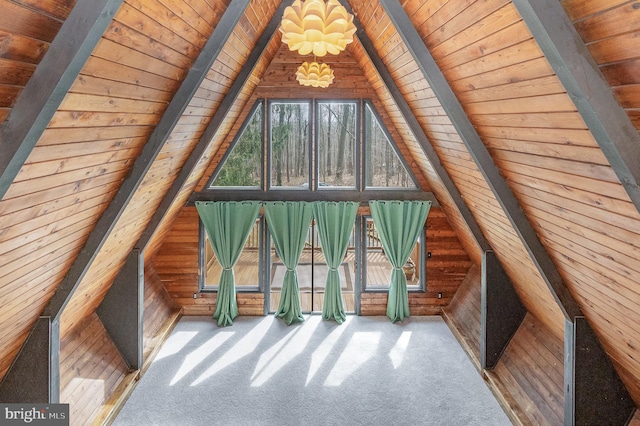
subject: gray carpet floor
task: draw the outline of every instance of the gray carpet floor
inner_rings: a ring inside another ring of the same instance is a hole
[[[211,318],[183,316],[115,420],[114,425],[458,425],[511,425],[509,420],[441,317],[412,317],[401,323],[392,324],[386,317],[365,317],[349,316],[343,325],[321,320],[320,315],[310,315],[303,324],[288,326],[274,317],[238,317],[232,327],[219,328]]]

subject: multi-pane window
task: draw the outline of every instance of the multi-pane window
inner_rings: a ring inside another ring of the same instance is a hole
[[[362,101],[259,101],[214,174],[211,188],[282,189],[330,190],[335,189],[377,189],[386,188],[417,189],[415,181],[402,160],[392,139],[372,105]]]

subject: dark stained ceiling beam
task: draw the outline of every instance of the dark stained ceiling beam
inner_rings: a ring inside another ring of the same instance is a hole
[[[50,121],[67,92],[75,80],[120,6],[123,0],[96,0],[94,1],[81,1],[76,4],[60,29],[40,63],[15,102],[9,114],[0,127],[0,199],[4,196]]]
[[[640,135],[624,110],[617,101],[609,85],[562,6],[557,0],[514,0],[513,3],[526,24],[596,140],[635,206],[640,212]]]
[[[354,20],[357,30],[356,34],[373,65],[380,76],[407,124],[429,160],[434,170],[446,188],[454,203],[458,209],[480,248],[484,251],[491,250],[491,246],[487,241],[467,205],[447,171],[442,165],[438,156],[417,119],[376,50],[371,41],[363,29],[359,20],[346,0],[340,0],[341,4],[354,16]]]
[[[205,152],[211,140],[215,135],[232,107],[269,43],[279,27],[285,7],[291,4],[293,0],[285,0],[280,5],[250,54],[245,64],[236,78],[205,130],[172,184],[137,243],[136,247],[143,251],[150,241],[171,206]]]
[[[331,201],[335,202],[346,201],[355,201],[365,204],[372,200],[410,200],[431,201],[434,207],[439,205],[432,192],[426,192],[421,190],[396,188],[391,189],[368,189],[364,191],[343,189],[336,191],[330,189],[313,191],[307,190],[293,190],[289,189],[264,191],[260,190],[239,190],[215,188],[192,193],[187,205],[192,205],[197,201],[234,201],[253,200],[266,202],[271,201],[305,201],[309,202],[320,201]]]
[[[251,0],[233,0],[229,5],[204,47],[173,98],[135,163],[116,194],[103,214],[99,219],[80,253],[57,289],[45,310],[45,315],[59,321],[60,315],[105,242],[139,186],[164,146],[171,133],[214,62],[248,6]]]
[[[397,0],[381,0],[382,5],[422,72],[464,143],[478,168],[525,247],[567,320],[581,314],[581,310],[563,281],[558,271],[520,206],[515,196],[502,176],[477,132],[425,44],[401,5]]]

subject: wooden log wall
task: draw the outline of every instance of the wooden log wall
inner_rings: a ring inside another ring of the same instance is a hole
[[[14,103],[42,59],[52,41],[75,4],[76,0],[47,0],[38,2],[15,0],[1,0],[0,5],[0,58],[0,123],[5,119]]]
[[[164,285],[176,304],[181,306],[185,315],[212,315],[215,309],[215,293],[203,293],[193,297],[198,290],[198,215],[195,207],[185,207],[175,223],[153,261],[153,265]],[[427,221],[427,245],[426,250],[432,253],[432,258],[427,260],[427,293],[410,293],[410,307],[412,315],[428,315],[439,314],[442,307],[448,304],[471,266],[471,262],[460,244],[440,208],[432,208]],[[264,295],[260,293],[236,293],[240,315],[264,315]],[[362,293],[362,315],[385,315],[387,293]],[[438,299],[438,293],[442,293],[442,298]]]

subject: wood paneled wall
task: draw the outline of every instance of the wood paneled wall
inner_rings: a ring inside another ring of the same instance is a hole
[[[491,380],[499,380],[510,395],[512,399],[518,401],[517,411],[520,415],[520,420],[525,424],[548,425],[555,425],[562,424],[564,420],[564,358],[563,341],[555,336],[539,321],[529,313],[525,318],[522,324],[512,339],[494,370],[490,374]]]
[[[638,34],[640,27],[640,10],[637,2],[629,0],[588,1],[582,0],[560,0],[562,4],[595,61],[612,88],[614,94],[637,129],[640,130],[640,92],[638,88],[640,81],[640,74],[638,68],[640,61]]]
[[[157,338],[161,329],[167,325],[180,311],[179,307],[175,305],[161,281],[153,265],[145,265],[144,286],[143,336],[144,358],[145,364],[149,358],[150,353],[154,350],[159,342]]]
[[[1,12],[0,17],[0,124],[9,113],[15,101],[41,61],[49,46],[75,4],[77,0],[44,0],[36,2],[24,0],[0,0],[0,7]]]
[[[472,3],[408,1],[404,7],[445,76],[559,270],[567,286],[576,297],[637,403],[640,399],[640,363],[635,343],[638,339],[638,293],[633,279],[640,267],[640,256],[636,255],[640,217],[588,129],[511,2],[503,0]],[[557,337],[562,338],[563,318],[543,281],[466,150],[455,134],[425,116],[421,121],[430,134],[443,163],[449,171],[513,282],[528,311]],[[632,76],[622,81],[620,77],[633,74],[638,19],[632,2],[585,2],[577,0],[563,3],[611,83],[620,83],[613,89],[632,119],[635,87]],[[432,110],[431,116],[439,115],[429,96],[417,96],[407,89],[405,96],[411,99],[414,110]],[[400,69],[391,71],[400,82],[411,77],[400,76]]]
[[[550,206],[545,206],[535,203],[536,218],[545,229],[549,244],[553,247],[574,291],[582,303],[585,313],[613,360],[636,403],[640,406],[640,359],[637,344],[640,338],[640,292],[636,278],[640,269],[640,214],[630,203],[609,166],[591,165],[588,160],[583,160],[575,173],[581,178],[569,187],[561,190],[558,180],[565,176],[561,173],[553,176],[545,183],[544,190]],[[636,1],[596,1],[562,0],[562,4],[613,91],[614,95],[636,128],[640,131],[640,45],[638,39],[640,32],[640,10]]]
[[[126,123],[158,123],[169,99],[173,96],[225,9],[225,4],[221,2],[214,8],[205,1],[194,2],[152,3],[125,2],[116,15],[113,22],[94,52],[91,59],[104,60],[137,69],[153,69],[153,74],[146,84],[163,95],[142,94],[142,99],[130,100],[113,99],[114,90],[96,95],[92,94],[96,87],[93,79],[79,80],[55,116],[66,117],[66,104],[77,98],[81,117],[94,98],[97,103],[97,118],[103,115],[100,105],[106,102],[104,116],[116,121],[121,109],[127,115]],[[170,134],[100,250],[64,311],[61,321],[61,332],[71,329],[100,303],[119,269],[153,214],[209,119],[209,114],[220,102],[222,93],[201,89],[200,96],[189,100],[187,108]],[[107,62],[100,69],[109,69]],[[132,97],[131,91],[127,90],[128,98]],[[151,39],[156,41],[148,48]]]
[[[188,24],[163,2],[145,3],[130,1],[123,4],[15,180],[0,203],[0,219],[4,225],[0,241],[4,276],[0,285],[7,302],[3,304],[7,318],[0,318],[5,335],[0,336],[0,373],[4,373],[35,319],[41,312],[118,188],[193,61],[208,34]],[[116,234],[96,258],[95,265],[80,285],[78,297],[71,301],[61,323],[63,335],[94,311],[142,229],[141,225],[152,210],[151,206],[179,165],[182,151],[175,149],[177,142],[165,151],[143,188],[130,204],[131,214],[123,216]],[[200,12],[210,16],[209,29],[224,9],[223,4],[214,15],[209,4],[203,1],[191,4],[193,14],[198,7],[206,9]],[[28,252],[32,263],[22,261]],[[205,21],[193,20],[194,25],[202,25]],[[179,3],[173,2],[172,7],[180,7]]]
[[[447,170],[473,213],[485,236],[494,249],[509,275],[519,279],[518,292],[530,311],[542,318],[557,335],[561,336],[563,331],[563,317],[534,264],[529,257],[527,252],[451,122],[424,78],[416,78],[418,68],[387,17],[380,13],[381,7],[377,2],[370,2],[355,9],[360,19],[378,51],[383,52],[382,59],[395,79],[435,149],[443,165]],[[514,36],[499,38],[503,44],[492,43],[471,49],[476,54],[462,54],[458,51],[465,48],[464,43],[472,43],[509,25],[519,19],[497,19],[490,14],[495,11],[498,17],[513,15],[512,6],[508,1],[476,2],[470,5],[465,2],[430,2],[412,1],[406,2],[404,7],[439,64],[448,53],[455,54],[462,66],[450,65],[451,69],[442,68],[457,95],[462,88],[474,92],[485,79],[471,81],[471,75],[476,77],[489,62],[483,61],[482,55],[497,50],[506,43],[514,43]],[[497,55],[491,67],[502,71],[502,78],[506,83],[512,77],[507,70],[501,70],[512,57]],[[381,37],[374,31],[375,27],[388,28]],[[451,76],[450,69],[457,70],[461,75]],[[463,73],[469,76],[467,85],[460,83],[466,78]],[[464,36],[456,36],[465,31]]]
[[[61,341],[60,366],[61,385],[60,396],[61,403],[70,403],[70,425],[89,425],[100,412],[104,403],[107,401],[129,370],[96,314],[92,314],[83,321],[72,333],[68,333]]]
[[[149,262],[156,254],[177,217],[181,214],[182,208],[197,185],[199,190],[209,178],[212,164],[217,162],[228,146],[231,136],[237,132],[242,123],[251,104],[250,100],[257,84],[262,78],[267,68],[280,46],[279,37],[275,36],[266,46],[251,75],[245,82],[240,93],[221,123],[217,132],[208,145],[203,156],[199,160],[187,180],[182,187],[152,237],[145,251],[145,261]],[[263,32],[275,9],[276,5],[265,6],[264,2],[254,1],[239,24],[242,29],[242,37],[238,36],[237,42],[229,44],[225,47],[220,58],[210,71],[211,81],[223,81],[226,86],[230,86],[233,79],[228,76],[229,66],[234,64],[233,69],[237,71],[238,64],[238,58],[246,58],[257,41],[257,37]],[[217,160],[211,158],[217,156]]]
[[[411,155],[416,167],[421,170],[428,181],[431,190],[436,196],[457,236],[474,263],[480,264],[482,260],[482,252],[478,244],[440,177],[426,156],[397,106],[389,90],[374,67],[362,44],[357,40],[348,46],[348,50],[353,54],[380,102],[384,111],[397,130]],[[420,94],[427,93],[427,97],[434,97],[423,81],[419,81],[417,74],[405,83],[411,87],[411,91]],[[378,30],[380,34],[376,35],[376,39],[380,37],[386,39],[392,34],[387,31],[389,20],[384,20],[379,23]],[[405,61],[407,52],[403,52],[395,58],[401,61]],[[435,122],[442,119],[435,116],[431,118]],[[415,112],[417,117],[425,112]],[[388,55],[389,51],[385,48],[384,52]],[[397,48],[397,43],[390,44]],[[401,81],[397,85],[403,85]]]
[[[467,275],[460,285],[458,290],[452,299],[449,305],[442,310],[443,317],[448,323],[451,329],[455,332],[458,339],[478,370],[480,371],[481,367],[480,345],[481,333],[481,266],[478,264],[474,264],[469,271]]]
[[[515,424],[556,425],[564,423],[564,353],[563,340],[556,336],[531,314],[527,315],[510,342],[494,370],[481,372]],[[443,316],[469,355],[475,366],[480,372],[481,320],[481,272],[479,267],[473,266],[449,306],[443,309]]]

